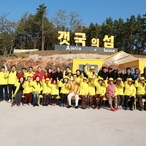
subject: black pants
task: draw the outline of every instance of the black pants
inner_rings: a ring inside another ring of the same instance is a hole
[[[118,105],[121,106],[123,105],[124,97],[123,95],[117,95],[118,99]]]
[[[7,85],[0,85],[0,100],[5,100],[3,99],[8,100],[8,94]],[[4,99],[3,93],[3,89],[5,93],[5,97]]]
[[[129,105],[131,110],[133,108],[134,102],[134,96],[130,97],[126,95],[124,97],[125,108],[129,107],[128,106],[128,100],[130,100],[130,104]]]
[[[13,102],[13,104],[15,104],[19,105],[21,102],[21,98],[23,94],[22,91],[18,91],[15,96]]]
[[[59,95],[51,95],[50,102],[52,103],[56,103],[56,97]]]
[[[9,99],[12,100],[12,95],[15,91],[16,87],[15,88],[14,84],[8,84],[9,95]]]
[[[61,103],[66,104],[67,102],[67,98],[68,94],[64,94],[62,93],[60,94],[61,98]]]
[[[143,98],[146,99],[146,95],[137,95],[138,100],[140,108],[143,109],[144,107],[142,101]]]
[[[50,94],[43,94],[43,105],[47,105],[50,104]]]

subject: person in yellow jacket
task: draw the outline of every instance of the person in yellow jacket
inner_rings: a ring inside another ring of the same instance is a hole
[[[38,76],[35,77],[37,78],[33,81],[32,85],[33,99],[33,106],[39,106],[38,103],[38,99],[40,94],[42,90],[42,84],[40,80],[40,77]]]
[[[0,101],[4,100],[5,99],[7,101],[8,101],[8,97],[7,84],[8,73],[5,68],[5,66],[3,66],[1,67],[0,76]],[[4,99],[3,91],[5,92],[5,98]]]
[[[90,67],[90,71],[88,71],[88,63],[84,68],[84,70],[85,74],[89,77],[87,78],[92,77],[93,79],[97,78],[98,75],[95,71],[95,67],[93,66]]]
[[[146,87],[145,78],[143,77],[139,77],[141,78],[137,78],[137,80],[135,80],[136,93],[136,97],[137,96],[140,108],[141,112],[142,111],[144,110],[144,106],[142,102],[143,97],[145,100],[146,98]]]
[[[94,80],[94,85],[96,88],[96,92],[94,98],[93,96],[94,108],[95,109],[97,108],[100,109],[103,101],[104,96],[105,98],[106,88],[106,83],[104,83],[104,81],[102,77],[98,77],[100,78]],[[96,99],[99,98],[99,103],[97,107],[97,104]]]
[[[88,108],[91,107],[92,107],[93,98],[95,95],[95,91],[94,78],[93,80],[92,76],[88,76]]]
[[[11,70],[8,75],[8,85],[9,97],[9,101],[7,102],[11,102],[12,98],[12,93],[14,93],[16,88],[15,85],[15,83],[17,79],[17,74],[16,67],[14,64],[11,68]]]
[[[23,102],[23,106],[24,105],[26,104],[31,105],[33,97],[32,93],[33,89],[32,85],[33,85],[32,77],[28,76],[26,80],[25,80],[23,85],[24,91],[23,89],[23,94],[25,98]]]
[[[122,80],[122,78],[117,78],[115,83],[117,91],[116,89],[117,94],[116,92],[118,100],[118,109],[122,109],[122,107],[124,99],[124,92],[123,94],[124,88],[124,84]]]
[[[69,81],[69,88],[70,90],[67,98],[68,100],[68,104],[67,108],[71,108],[71,101],[72,97],[75,97],[75,106],[76,110],[78,107],[79,95],[80,89],[80,85],[78,81],[77,80],[77,76],[75,73],[73,76],[73,80],[71,81]]]
[[[35,73],[33,70],[34,69],[30,66],[28,71],[24,73],[24,78],[27,79],[29,77],[33,77]]]
[[[49,82],[49,78],[45,78],[47,79],[43,79],[42,82],[42,87],[43,101],[43,106],[48,106],[50,103],[51,93],[51,89],[49,85],[50,83]]]
[[[89,80],[85,77],[84,76],[82,80],[80,80],[80,93],[79,94],[82,99],[82,109],[86,109],[86,106],[88,102],[88,83],[86,82]]]
[[[73,80],[73,78],[71,70],[68,70],[67,75],[65,70],[63,73],[63,78],[67,76],[69,79],[69,80]]]
[[[61,99],[61,105],[59,106],[64,107],[66,107],[67,99],[67,97],[69,93],[69,77],[68,76],[64,76],[64,78],[60,80],[59,85],[59,87],[61,87],[60,95]]]
[[[53,80],[53,82],[51,77],[49,86],[51,89],[51,99],[50,100],[52,101],[50,101],[52,105],[52,106],[56,106],[57,99],[56,99],[58,95],[59,97],[59,82],[58,78],[56,82],[56,80]],[[52,81],[52,85],[51,83]]]
[[[125,84],[124,87],[125,87],[124,94],[124,98],[125,110],[127,110],[128,106],[128,98],[130,101],[130,110],[133,110],[134,100],[136,93],[136,89],[133,83],[133,82],[132,78],[127,78],[127,79],[124,84]]]
[[[13,105],[17,104],[15,105],[20,106],[21,100],[23,93],[23,89],[24,77],[20,77],[18,82],[17,80],[15,84],[16,88],[15,92],[12,96],[14,99],[11,106],[15,106]]]

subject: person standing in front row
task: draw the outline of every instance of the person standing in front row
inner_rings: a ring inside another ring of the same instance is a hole
[[[14,106],[16,104],[18,106],[20,106],[21,100],[23,93],[23,89],[24,77],[20,77],[18,82],[17,80],[15,84],[16,88],[15,92],[12,96],[14,97],[14,99],[11,106]]]
[[[140,108],[139,110],[142,111],[144,110],[144,106],[142,102],[142,99],[146,99],[146,87],[145,78],[143,77],[139,77],[141,78],[137,78],[137,80],[135,82],[135,86],[137,90],[136,92],[136,96],[137,96]],[[145,106],[146,108],[146,103]]]
[[[8,97],[7,84],[8,73],[5,68],[5,66],[2,66],[1,68],[0,75],[1,79],[0,80],[0,101],[1,101],[5,99],[7,101],[8,101]],[[5,97],[4,99],[3,90],[5,93]]]
[[[33,106],[39,106],[38,102],[39,96],[42,90],[42,83],[40,81],[40,77],[38,76],[35,77],[37,78],[33,81],[32,85],[33,95]]]
[[[117,101],[116,90],[116,86],[115,86],[113,78],[109,78],[107,87],[106,88],[106,96],[108,99],[111,111],[115,111],[118,110],[117,105]],[[115,107],[113,107],[112,101],[114,98],[114,103]]]
[[[124,89],[124,85],[122,79],[123,78],[117,78],[116,81],[115,85],[116,85],[117,92],[118,104],[118,109],[122,109],[122,107],[124,99],[124,91],[123,93]]]
[[[69,93],[69,77],[68,76],[64,76],[64,78],[60,80],[59,85],[59,87],[61,87],[60,95],[61,99],[61,105],[59,106],[64,107],[66,107],[67,99],[67,97]]]
[[[9,101],[7,102],[11,102],[12,98],[12,94],[14,94],[16,87],[15,88],[15,83],[17,79],[17,74],[16,67],[14,64],[11,68],[11,70],[8,75],[8,85],[9,97]]]
[[[130,110],[133,111],[134,99],[134,98],[136,94],[136,89],[134,85],[133,84],[134,80],[133,82],[132,78],[127,78],[127,79],[124,84],[126,85],[124,85],[125,87],[124,93],[125,97],[124,95],[125,110],[127,110],[128,106],[128,98],[130,101]]]
[[[72,97],[75,97],[75,107],[77,110],[78,106],[79,97],[80,85],[78,81],[77,83],[77,75],[75,74],[73,75],[73,79],[74,80],[70,81],[69,86],[70,92],[67,98],[68,98],[68,104],[67,108],[71,108],[71,101]]]

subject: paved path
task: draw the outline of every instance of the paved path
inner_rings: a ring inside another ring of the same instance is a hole
[[[10,107],[10,103],[2,102],[0,104],[0,146],[146,146],[146,111],[141,112],[137,110],[132,112],[133,111],[126,111],[122,110],[120,111],[114,112],[104,109],[98,110],[88,109],[84,110],[80,109],[70,109],[58,107],[41,107],[43,106],[36,107],[28,106],[14,107]]]

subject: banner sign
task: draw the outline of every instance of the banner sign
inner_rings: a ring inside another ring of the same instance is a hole
[[[116,48],[110,49],[112,48],[108,48],[94,47],[80,46],[76,46],[62,45],[55,45],[55,50],[65,50],[76,51],[74,50],[81,51],[85,51],[100,52],[107,52],[114,53],[118,51],[118,49]]]

